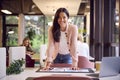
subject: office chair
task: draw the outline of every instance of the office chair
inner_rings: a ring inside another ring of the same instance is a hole
[[[93,70],[94,66],[94,62],[89,61],[89,59],[83,56],[78,56],[78,67],[81,68],[92,68]]]

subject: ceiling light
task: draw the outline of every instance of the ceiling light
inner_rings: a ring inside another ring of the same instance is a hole
[[[8,34],[13,34],[15,32],[13,31],[9,31]]]
[[[29,11],[28,14],[35,14],[35,12],[33,11],[36,6],[34,4],[29,7]]]
[[[32,9],[36,7],[37,6],[33,4],[31,8],[32,8]]]
[[[119,22],[116,22],[115,25],[118,26],[119,26]]]
[[[88,6],[87,4],[86,8],[90,8],[89,4]]]
[[[14,32],[14,30],[13,29],[9,29],[8,34],[13,34]]]
[[[8,10],[2,10],[0,11],[6,14],[11,14],[13,13]]]
[[[13,31],[9,31],[8,34],[13,34],[15,32]]]
[[[27,13],[29,14],[35,14],[35,12],[31,11],[29,12]]]

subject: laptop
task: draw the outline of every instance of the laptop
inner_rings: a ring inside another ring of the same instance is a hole
[[[116,75],[120,74],[120,57],[103,57],[102,60],[100,68],[100,73],[88,74],[88,76],[90,76],[100,78],[114,76],[118,76]]]

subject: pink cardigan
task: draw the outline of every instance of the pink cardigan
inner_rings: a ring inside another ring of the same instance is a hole
[[[72,58],[72,66],[74,67],[75,66],[76,68],[78,60],[77,51],[77,40],[78,30],[77,26],[69,24],[67,27],[65,32],[67,33],[67,41],[69,44],[68,45],[70,52],[70,54]],[[56,57],[58,53],[59,46],[59,42],[55,42],[54,44],[54,42],[52,34],[52,27],[50,27],[48,33],[48,47],[46,52],[47,56],[47,62],[52,62]]]

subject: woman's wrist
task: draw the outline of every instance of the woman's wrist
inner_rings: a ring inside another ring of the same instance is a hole
[[[46,67],[50,67],[52,63],[53,62],[46,62]]]

